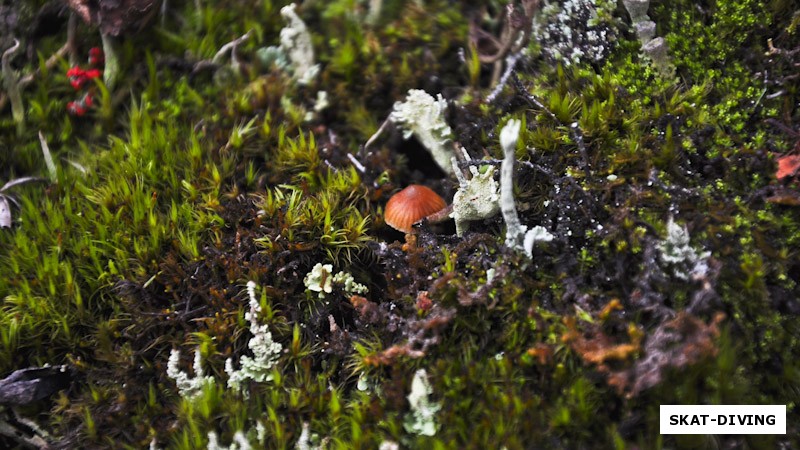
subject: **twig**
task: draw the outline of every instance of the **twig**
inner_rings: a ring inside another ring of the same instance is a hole
[[[69,60],[70,66],[74,66],[78,64],[77,57],[78,46],[77,45],[77,21],[78,17],[76,13],[70,12],[67,29],[67,42],[66,46],[69,52]]]
[[[579,152],[583,161],[583,165],[582,169],[587,172],[590,167],[588,153],[583,140],[583,134],[581,130],[577,121],[570,124],[570,133],[573,139],[578,147]]]
[[[239,45],[249,39],[252,32],[251,30],[236,39],[223,45],[214,56],[213,58],[200,60],[194,63],[190,76],[193,77],[201,72],[208,70],[215,71],[223,65],[222,61],[227,53],[230,52],[232,64],[235,70],[240,63],[236,54],[236,50]],[[199,1],[195,3],[199,5]]]
[[[24,109],[20,92],[20,88],[16,76],[11,68],[10,63],[16,53],[20,47],[20,41],[14,38],[14,45],[8,49],[3,53],[1,62],[3,79],[6,91],[11,103],[12,110],[12,114],[14,121],[17,125],[17,132],[20,136],[24,130]]]
[[[45,64],[46,70],[52,70],[58,63],[70,50],[69,43],[66,43],[49,57]],[[36,77],[40,75],[39,68],[23,77],[18,81],[17,85],[20,90],[24,89],[35,81]],[[0,94],[0,110],[4,109],[9,98],[4,94]]]
[[[800,138],[800,131],[795,130],[776,120],[771,118],[767,118],[765,122],[777,128],[787,134],[795,138]]]
[[[523,17],[519,17],[512,2],[506,6],[506,16],[503,28],[499,39],[492,36],[488,33],[474,25],[471,31],[477,48],[477,40],[481,38],[488,39],[494,44],[499,47],[494,54],[479,54],[479,59],[481,63],[493,63],[501,60],[511,53],[518,52],[527,45],[529,40],[533,22],[533,17],[538,6],[538,0],[522,0]]]
[[[522,52],[518,52],[508,56],[506,59],[506,68],[503,74],[497,84],[492,91],[486,98],[486,103],[492,103],[504,88],[512,74],[515,67],[521,56]]]
[[[370,147],[385,130],[388,125],[390,121],[388,117],[382,124],[379,128],[368,140],[364,145],[363,149],[366,151],[366,149]]]
[[[45,63],[46,70],[51,70],[56,67],[60,59],[62,59],[70,50],[69,43],[66,43],[49,57]],[[36,70],[20,79],[18,84],[21,90],[25,88],[35,81],[35,78],[40,75],[40,70],[36,68]]]
[[[465,168],[469,166],[491,165],[496,167],[502,165],[503,160],[493,159],[483,159],[479,160],[474,159],[467,161],[458,163],[460,168]],[[552,171],[540,165],[526,161],[516,160],[516,163],[529,169],[537,171],[546,175],[552,178],[556,178]]]
[[[350,161],[354,166],[360,173],[364,174],[366,173],[366,169],[364,165],[354,156],[350,153],[347,153],[347,156]]]
[[[227,52],[230,51],[232,60],[235,58],[236,47],[250,38],[252,31],[252,29],[240,37],[230,42],[223,45],[215,55],[212,59],[211,62],[215,64],[221,64],[221,61],[224,57]]]

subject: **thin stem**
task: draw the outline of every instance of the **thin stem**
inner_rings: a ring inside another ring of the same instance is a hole
[[[17,125],[17,132],[20,136],[24,131],[25,121],[24,112],[24,108],[17,78],[9,64],[20,47],[20,42],[14,38],[14,45],[3,53],[2,60],[2,71],[5,88],[8,94],[8,97],[11,103],[13,119]]]
[[[101,37],[103,45],[103,50],[105,57],[104,81],[108,90],[113,92],[113,88],[116,83],[120,70],[116,39],[112,36],[101,33]]]

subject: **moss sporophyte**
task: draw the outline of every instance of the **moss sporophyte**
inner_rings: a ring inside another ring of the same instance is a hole
[[[0,96],[0,391],[7,414],[0,416],[0,448],[382,448],[628,448],[651,442],[667,448],[707,447],[707,436],[659,434],[658,404],[786,404],[786,435],[717,435],[716,445],[734,448],[800,448],[797,388],[800,384],[798,150],[800,37],[797,5],[763,0],[566,1],[272,1],[196,2],[71,0],[66,2],[2,2],[0,22],[3,86]]]

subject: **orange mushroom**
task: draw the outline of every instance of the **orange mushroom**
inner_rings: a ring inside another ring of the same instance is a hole
[[[386,224],[399,231],[407,233],[411,233],[413,224],[425,218],[446,208],[447,204],[439,195],[429,188],[421,185],[410,185],[392,196],[387,203],[384,216]]]

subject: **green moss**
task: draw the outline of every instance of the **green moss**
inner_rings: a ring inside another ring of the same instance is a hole
[[[286,2],[235,2],[223,11],[214,5],[179,4],[160,27],[123,41],[123,86],[112,93],[96,85],[99,107],[80,119],[64,112],[74,95],[61,67],[42,72],[22,96],[28,111],[26,132],[19,136],[7,110],[0,117],[2,180],[47,173],[36,133],[41,128],[56,159],[58,183],[15,187],[14,228],[0,232],[0,367],[3,373],[34,365],[66,363],[76,371],[70,389],[30,409],[64,446],[203,448],[211,431],[227,446],[238,431],[263,448],[294,447],[307,428],[309,442],[341,448],[376,448],[386,440],[411,448],[650,448],[704,446],[706,437],[659,435],[658,404],[789,404],[787,437],[720,437],[726,446],[795,446],[800,343],[795,319],[800,221],[797,208],[767,201],[776,190],[772,152],[793,146],[792,136],[777,137],[763,120],[797,118],[790,67],[765,55],[770,28],[791,29],[792,21],[758,0],[654,3],[649,13],[668,42],[678,78],[664,79],[639,53],[640,45],[623,31],[606,60],[594,66],[548,67],[531,54],[520,59],[514,77],[491,104],[484,101],[493,67],[482,66],[475,55],[491,40],[469,41],[471,19],[494,31],[484,7],[495,17],[503,4],[455,5],[451,2],[388,2],[375,22],[367,23],[366,1],[305,2],[297,11],[310,28],[321,72],[312,85],[298,86],[280,68],[256,64],[257,50],[276,44],[283,23],[278,12]],[[502,217],[488,218],[457,239],[451,224],[425,224],[405,247],[383,222],[383,207],[393,187],[422,182],[450,195],[454,181],[437,178],[413,152],[415,144],[390,136],[365,151],[360,147],[412,87],[453,99],[446,120],[472,157],[501,158],[497,132],[510,117],[522,119],[514,194],[522,223],[546,228],[555,238],[528,259],[504,247]],[[259,284],[260,322],[283,347],[268,381],[249,384],[247,397],[226,387],[225,360],[251,354],[246,282]],[[419,436],[404,429],[411,379],[423,367],[431,377],[432,400],[440,405],[435,436]],[[679,277],[658,253],[670,219],[687,226],[693,247],[710,253],[690,279]],[[192,401],[181,397],[165,369],[171,349],[181,349],[183,370],[190,371],[193,349],[199,348],[206,374],[217,380]],[[357,296],[336,289],[323,298],[308,293],[302,279],[317,264],[331,264],[370,289]],[[250,30],[253,36],[236,50],[240,65],[193,73],[194,64]],[[308,116],[321,89],[328,93],[332,107]],[[56,50],[65,35],[38,43],[42,56]],[[43,66],[43,57],[18,60],[23,73]],[[681,338],[670,346],[658,340],[671,326]],[[98,39],[87,31],[79,37],[86,46]],[[654,354],[661,363],[648,368],[643,361]],[[763,84],[763,72],[782,82]]]

